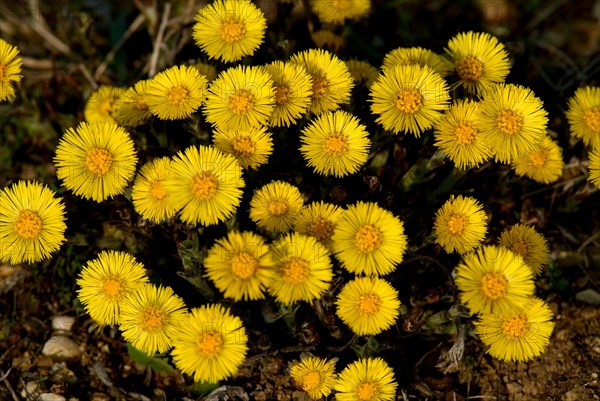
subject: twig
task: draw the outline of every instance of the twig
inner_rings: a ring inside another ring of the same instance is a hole
[[[77,68],[81,71],[84,76],[88,81],[94,90],[98,89],[98,85],[96,81],[92,76],[88,69],[87,68],[83,63],[79,63],[78,65],[77,63]]]
[[[38,0],[29,0],[28,3],[32,17],[31,28],[40,36],[44,39],[44,43],[48,44],[57,51],[68,56],[70,53],[70,47],[55,36],[48,27],[40,11],[39,2]]]
[[[12,387],[10,383],[6,378],[7,374],[11,371],[9,370],[6,375],[2,375],[2,381],[5,385],[11,394],[14,401],[20,401],[17,395]],[[2,371],[0,371],[0,374],[2,374]]]
[[[150,65],[148,74],[150,78],[154,76],[156,72],[156,67],[161,46],[165,30],[167,25],[171,7],[171,3],[166,3],[164,9],[161,22],[154,45],[153,52],[150,61]]]
[[[534,17],[530,21],[524,28],[525,31],[531,31],[551,15],[559,8],[564,4],[569,2],[569,0],[558,0],[551,3],[543,9]]]

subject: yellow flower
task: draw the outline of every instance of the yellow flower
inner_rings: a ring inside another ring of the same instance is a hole
[[[92,94],[88,100],[84,109],[84,116],[86,121],[91,124],[94,123],[110,123],[117,124],[117,120],[115,118],[116,105],[121,97],[125,94],[126,89],[112,86],[100,86],[100,88]]]
[[[492,313],[506,315],[524,306],[527,300],[534,292],[534,285],[532,271],[525,263],[522,257],[504,247],[492,246],[482,246],[475,251],[464,256],[463,262],[457,266],[455,283],[460,291],[461,301],[468,306],[472,314],[485,314]]]
[[[122,125],[132,127],[139,126],[148,120],[152,114],[149,109],[148,105],[145,98],[149,80],[142,80],[137,82],[134,86],[128,89],[119,99],[116,103],[114,117]]]
[[[379,76],[379,70],[374,67],[366,61],[361,61],[352,59],[345,62],[351,75],[354,80],[356,84],[365,84],[369,89]]]
[[[575,137],[583,140],[586,145],[590,145],[595,148],[600,145],[600,87],[589,86],[579,88],[569,100],[566,115],[569,123],[571,135]]]
[[[80,273],[77,281],[78,289],[78,298],[84,306],[87,313],[100,325],[109,325],[118,324],[120,320],[120,313],[123,301],[127,296],[138,290],[140,286],[149,282],[143,265],[137,261],[133,256],[125,252],[115,251],[102,251],[96,258],[87,262]]]
[[[251,232],[244,232],[230,231],[227,236],[218,240],[209,251],[204,263],[208,277],[214,282],[216,287],[223,293],[225,297],[232,298],[237,301],[242,300],[255,300],[264,298],[263,292],[269,284],[273,276],[273,263],[269,254],[269,248],[262,237]]]
[[[378,80],[371,86],[370,93],[371,111],[378,116],[376,121],[386,129],[396,134],[402,131],[406,131],[418,137],[426,130],[431,128],[441,120],[444,112],[448,107],[449,95],[446,83],[440,75],[427,66],[423,67],[416,65],[399,65],[383,71]]]
[[[332,238],[337,223],[343,213],[342,207],[320,201],[312,203],[303,207],[300,212],[297,219],[294,230],[298,233],[314,237],[319,242],[324,245],[332,252],[335,250]]]
[[[546,133],[548,119],[541,100],[535,96],[531,90],[522,86],[510,84],[498,84],[491,87],[485,94],[483,100],[479,103],[481,112],[478,127],[494,156],[495,160],[505,163],[509,163],[523,154],[534,150],[536,144],[540,142]]]
[[[446,77],[453,68],[452,63],[444,57],[435,53],[431,50],[420,47],[415,47],[405,48],[401,47],[391,51],[385,55],[383,62],[382,69],[387,69],[395,67],[397,65],[409,65],[428,66],[442,77]]]
[[[183,372],[193,376],[193,381],[216,383],[235,374],[246,358],[248,338],[241,319],[233,315],[221,306],[212,304],[192,309],[180,323],[173,339],[173,349],[171,353],[176,367]]]
[[[182,299],[174,293],[170,287],[157,286],[150,284],[143,284],[134,291],[125,296],[121,303],[120,327],[123,337],[137,349],[149,355],[166,352],[172,345],[173,336],[179,329],[179,323],[186,315],[186,307]]]
[[[395,399],[397,383],[395,382],[393,370],[389,366],[382,358],[368,358],[361,359],[350,364],[341,372],[335,386],[337,401],[391,401]]]
[[[496,314],[488,314],[482,315],[480,321],[475,323],[477,333],[484,344],[490,347],[487,352],[494,357],[504,361],[517,362],[526,362],[540,355],[548,345],[555,323],[551,321],[553,316],[552,312],[546,303],[532,296],[523,308],[504,316]]]
[[[442,246],[446,252],[450,253],[455,251],[461,254],[467,253],[478,247],[485,238],[487,230],[487,216],[481,204],[475,199],[471,197],[464,197],[459,195],[458,197],[451,196],[437,212],[435,217],[434,230],[436,242]]]
[[[199,73],[197,69],[190,66],[180,65],[182,66],[174,66],[157,74],[149,81],[145,96],[150,112],[161,119],[166,120],[184,119],[192,115],[201,105],[206,94],[207,84],[207,79]]]
[[[23,76],[20,75],[21,71],[22,60],[19,56],[19,50],[0,38],[0,101],[6,100],[12,97],[15,92],[12,82],[19,82]]]
[[[269,121],[269,125],[276,127],[283,126],[289,126],[294,123],[305,114],[306,114],[311,104],[312,90],[312,78],[306,71],[304,67],[291,63],[284,63],[280,61],[276,61],[263,67],[269,73],[274,83],[274,90],[275,106]]]
[[[267,125],[275,105],[274,89],[270,74],[261,67],[238,66],[229,69],[220,74],[210,85],[205,104],[204,112],[207,121],[221,129],[233,129],[244,130]]]
[[[295,224],[303,204],[303,198],[298,188],[288,183],[281,181],[274,181],[265,185],[255,192],[250,203],[250,218],[261,228],[268,231],[279,232],[285,232],[290,230]]]
[[[205,77],[209,83],[213,81],[217,76],[218,75],[217,68],[213,65],[209,63],[202,62],[198,62],[190,65],[194,68],[202,75],[205,76]]]
[[[326,111],[335,110],[342,104],[349,103],[351,95],[351,90],[354,85],[353,79],[345,63],[332,53],[319,49],[311,49],[294,54],[290,61],[304,67],[312,79],[312,96],[310,110],[314,114],[318,115]]]
[[[312,399],[317,400],[328,396],[331,392],[335,383],[336,376],[335,371],[335,360],[328,360],[312,356],[303,358],[301,355],[301,360],[292,364],[290,368],[290,374],[299,388],[308,394]]]
[[[353,280],[344,285],[337,298],[336,303],[337,308],[336,313],[345,324],[348,325],[353,332],[361,336],[378,334],[390,328],[396,321],[399,314],[400,302],[398,298],[398,293],[394,287],[386,281],[380,278],[362,277]]]
[[[329,30],[319,30],[317,31],[311,32],[310,36],[317,48],[324,49],[328,49],[333,51],[336,53],[345,47],[345,41],[344,37],[336,34]]]
[[[592,182],[596,187],[600,188],[600,147],[592,149],[592,150],[589,154],[589,172],[588,181]]]
[[[479,115],[480,113],[478,103],[465,100],[459,100],[451,106],[442,119],[435,128],[435,145],[456,164],[458,168],[462,169],[479,166],[490,158],[491,154],[486,142],[482,137],[478,128]]]
[[[273,143],[271,134],[267,131],[265,127],[259,127],[245,130],[227,129],[216,129],[213,138],[214,145],[223,152],[234,155],[243,168],[258,169],[261,165],[266,164],[273,150]]]
[[[534,276],[539,275],[543,267],[549,262],[550,254],[547,243],[545,238],[532,227],[527,226],[520,224],[516,224],[504,230],[500,236],[499,245],[509,249],[514,253],[523,257],[524,261],[531,270]]]
[[[488,88],[497,83],[503,83],[510,69],[510,64],[508,58],[508,54],[503,44],[498,41],[495,37],[483,32],[475,33],[471,31],[461,33],[450,39],[446,51],[453,61],[455,73],[460,80],[451,87],[464,87],[468,93],[482,95]]]
[[[219,0],[207,5],[198,12],[192,35],[196,43],[211,59],[215,58],[225,62],[239,61],[242,57],[254,54],[262,42],[265,34],[266,26],[266,19],[262,11],[249,0]]]
[[[21,181],[4,188],[0,192],[0,261],[7,262],[14,265],[25,262],[30,263],[40,261],[49,257],[53,252],[57,251],[65,240],[64,233],[66,228],[62,198],[55,197],[56,193],[40,183],[27,181]]]
[[[312,12],[316,14],[320,21],[326,23],[343,23],[345,19],[358,19],[367,15],[371,10],[371,0],[311,0],[310,4]]]
[[[320,174],[341,177],[357,172],[366,162],[369,155],[369,150],[371,145],[366,128],[356,117],[345,111],[339,110],[333,112],[327,112],[321,115],[302,130],[300,151],[310,167]]]
[[[546,134],[541,141],[537,143],[532,150],[516,158],[512,163],[512,167],[519,176],[526,176],[538,182],[545,184],[556,182],[561,176],[563,172],[564,164],[562,157],[562,151],[559,145],[548,136]]]
[[[336,257],[344,268],[352,273],[370,275],[385,275],[395,270],[397,264],[401,263],[407,246],[407,241],[402,221],[387,210],[380,207],[375,203],[358,202],[354,205],[349,206],[339,220],[332,237],[334,244]]]
[[[168,201],[169,196],[164,187],[164,181],[166,180],[171,162],[171,158],[163,157],[154,160],[145,164],[136,177],[134,183],[131,196],[135,210],[145,218],[155,223],[159,223],[175,215],[177,211]]]
[[[129,182],[134,176],[137,159],[133,141],[124,129],[112,123],[103,124],[82,122],[76,129],[69,128],[58,143],[54,162],[57,167],[57,177],[63,181],[63,185],[77,195],[99,202],[122,193]]]
[[[327,248],[321,244],[313,237],[306,236],[301,234],[293,233],[282,237],[272,244],[272,258],[275,264],[275,275],[269,286],[269,291],[279,303],[292,304],[299,301],[311,301],[315,299],[319,299],[328,288],[333,277],[332,265]]]
[[[241,201],[242,191],[245,183],[242,177],[242,168],[234,156],[224,153],[212,146],[192,146],[176,154],[171,164],[167,178],[164,182],[164,189],[169,195],[169,203],[177,209],[181,210],[181,218],[184,222],[206,226],[215,224],[228,218],[235,212]]]

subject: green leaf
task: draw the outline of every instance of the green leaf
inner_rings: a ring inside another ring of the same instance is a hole
[[[147,354],[137,349],[129,343],[127,343],[127,347],[128,353],[131,359],[140,364],[145,366],[149,366],[155,371],[164,371],[172,375],[176,374],[176,370],[169,364],[167,358],[162,358],[150,356]]]
[[[198,397],[199,396],[204,396],[209,394],[220,386],[219,385],[218,383],[199,382],[195,382],[191,387],[191,390],[194,395]]]

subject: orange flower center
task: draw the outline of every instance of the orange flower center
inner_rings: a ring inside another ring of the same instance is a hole
[[[456,62],[456,71],[460,79],[465,80],[475,81],[481,78],[483,74],[484,66],[482,62],[474,56],[469,55]]]
[[[516,240],[515,240],[511,246],[510,248],[512,252],[513,252],[523,257],[527,255],[527,251],[528,249],[526,241],[520,238]]]
[[[468,121],[458,125],[455,130],[456,142],[461,145],[467,144],[471,144],[476,138],[477,130],[473,122]]]
[[[109,171],[112,164],[112,154],[105,149],[97,148],[93,148],[87,153],[85,162],[87,167],[90,172],[99,177],[103,176]]]
[[[278,200],[269,201],[267,209],[270,215],[275,216],[280,216],[285,214],[288,210],[288,205],[286,202]]]
[[[276,104],[281,105],[286,103],[289,99],[290,90],[288,86],[284,84],[276,86],[275,91],[275,100]]]
[[[381,303],[381,298],[375,294],[370,293],[368,294],[361,294],[357,302],[357,309],[361,314],[372,315],[376,314],[379,311]]]
[[[243,38],[246,31],[244,23],[232,17],[230,17],[221,23],[219,30],[219,34],[224,41],[229,44],[237,42]]]
[[[303,376],[302,379],[302,387],[305,392],[311,392],[317,389],[321,383],[321,376],[319,372],[315,371],[311,371]]]
[[[347,144],[347,139],[345,135],[336,132],[332,132],[327,137],[324,142],[324,151],[330,155],[336,156],[340,156],[346,153],[348,145]]]
[[[165,323],[166,316],[163,310],[158,306],[151,306],[147,308],[142,312],[140,325],[141,325],[143,331],[150,332],[158,331],[162,329]]]
[[[112,102],[110,99],[106,99],[102,101],[101,102],[99,106],[99,111],[103,114],[110,115],[112,110]]]
[[[322,217],[318,217],[311,223],[308,230],[309,234],[315,237],[319,242],[327,241],[331,238],[333,234],[334,228],[332,223],[326,219]]]
[[[523,115],[512,110],[505,110],[500,113],[497,118],[497,127],[501,133],[510,136],[519,133],[520,130],[523,124]]]
[[[503,321],[501,329],[504,334],[511,340],[517,340],[521,338],[526,335],[529,329],[529,325],[525,314],[521,314],[512,318],[504,319]]]
[[[592,131],[596,133],[600,133],[600,107],[589,108],[585,110],[584,117],[584,122],[587,127]]]
[[[178,105],[184,102],[189,98],[189,94],[188,90],[187,90],[181,86],[176,86],[168,91],[167,98],[170,104],[174,104]]]
[[[468,225],[468,220],[465,215],[459,214],[452,214],[448,220],[448,229],[452,235],[460,235],[465,229]]]
[[[134,105],[135,103],[135,108],[140,111],[144,111],[148,110],[148,106],[143,95],[139,95],[135,97]]]
[[[359,228],[354,238],[354,242],[359,251],[363,253],[370,253],[374,251],[379,247],[383,240],[383,236],[380,229],[371,225],[366,225]]]
[[[532,166],[536,168],[541,168],[545,165],[546,161],[546,152],[542,151],[536,151],[538,152],[533,152],[529,154],[529,160]]]
[[[313,99],[319,99],[327,96],[329,92],[329,82],[325,76],[318,74],[314,74],[312,77],[313,81],[313,87],[312,85],[313,92],[313,96],[312,94]]]
[[[105,279],[102,286],[104,294],[108,297],[114,299],[118,298],[122,291],[122,287],[119,278],[115,276],[111,276],[106,278]]]
[[[207,358],[211,358],[216,356],[222,351],[224,342],[222,334],[218,332],[214,331],[208,331],[200,335],[196,343],[196,348],[198,352],[202,357]]]
[[[300,284],[306,281],[309,276],[309,268],[308,263],[304,260],[300,258],[296,257],[292,257],[286,261],[282,265],[282,275],[285,282],[296,284]]]
[[[398,93],[395,98],[394,104],[397,109],[403,113],[411,114],[415,114],[420,110],[423,105],[423,96],[418,90],[414,89],[405,89]]]
[[[231,262],[231,269],[234,277],[238,279],[243,280],[253,277],[258,267],[257,260],[253,256],[246,252],[240,252],[234,256]]]
[[[243,114],[251,110],[254,106],[255,98],[249,90],[241,89],[236,91],[234,95],[230,98],[228,103],[229,107],[234,113],[238,115]]]
[[[502,273],[491,272],[484,275],[481,280],[481,288],[484,295],[488,298],[495,300],[504,297],[507,292],[508,286],[508,281]]]
[[[211,172],[203,172],[196,175],[192,178],[192,192],[195,197],[200,200],[207,200],[215,196],[217,192],[218,188],[218,180],[215,174]]]
[[[360,384],[357,390],[357,396],[360,401],[371,401],[377,399],[377,386],[371,382],[367,382]]]
[[[165,198],[167,195],[167,193],[164,189],[160,180],[156,180],[151,183],[150,188],[150,194],[153,198],[157,200],[161,200]]]
[[[16,233],[22,238],[30,239],[38,237],[42,230],[42,221],[38,214],[34,211],[29,209],[24,210],[20,211],[14,224]]]
[[[250,156],[254,154],[255,150],[255,146],[253,142],[249,136],[245,136],[237,139],[234,139],[232,144],[234,152],[239,155],[244,156]]]

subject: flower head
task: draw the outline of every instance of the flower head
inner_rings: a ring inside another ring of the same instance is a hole
[[[407,246],[407,240],[404,230],[403,222],[389,211],[380,207],[375,203],[358,202],[348,207],[339,220],[334,232],[333,239],[335,250],[335,256],[345,269],[353,273],[369,275],[385,275],[395,270],[397,264],[401,263]]]
[[[583,140],[586,145],[590,145],[596,148],[600,143],[600,87],[587,86],[578,88],[575,93],[568,101],[568,109],[566,113],[570,128],[571,134],[575,137]]]
[[[146,90],[145,99],[151,113],[164,120],[184,119],[192,115],[201,105],[206,94],[207,84],[207,78],[200,74],[196,68],[189,66],[181,65],[179,66],[174,66],[155,75],[149,82]]]
[[[523,307],[529,297],[533,295],[534,285],[532,271],[525,263],[522,257],[504,247],[492,246],[482,246],[475,251],[464,256],[463,262],[456,269],[456,284],[461,293],[461,301],[467,305],[473,314],[483,314],[492,313],[505,315]]]
[[[512,167],[519,176],[526,176],[540,183],[547,184],[555,182],[559,179],[563,172],[564,164],[562,156],[562,151],[559,145],[548,136],[546,134],[541,141],[536,144],[532,150],[523,154],[515,159],[512,164]]]
[[[509,249],[514,253],[522,257],[527,265],[531,270],[534,276],[538,275],[542,269],[549,261],[550,254],[547,243],[545,238],[532,227],[527,226],[520,224],[516,224],[504,230],[500,236],[499,245]]]
[[[449,74],[453,67],[452,63],[444,57],[439,55],[428,49],[420,47],[415,47],[405,48],[401,47],[391,51],[385,55],[383,62],[382,69],[388,69],[398,65],[409,65],[428,66],[434,71],[438,73],[441,77],[445,77]]]
[[[173,339],[173,349],[171,353],[176,367],[183,372],[193,376],[193,381],[216,383],[235,374],[246,358],[248,338],[241,319],[233,315],[221,306],[212,304],[192,309],[179,324]]]
[[[103,124],[82,122],[78,127],[68,129],[59,142],[54,160],[57,167],[57,177],[63,181],[63,185],[76,195],[99,202],[122,193],[129,182],[134,176],[137,157],[132,139],[124,129],[112,123]]]
[[[213,64],[202,62],[199,62],[195,63],[190,65],[190,66],[196,69],[201,75],[205,76],[207,80],[209,83],[213,81],[217,76],[218,74],[217,69]]]
[[[318,173],[325,175],[333,175],[340,177],[357,172],[366,162],[368,157],[371,143],[366,128],[356,117],[345,111],[338,110],[334,112],[327,112],[321,115],[302,130],[300,151],[307,162]]]
[[[162,353],[171,348],[174,334],[178,331],[179,323],[186,315],[185,305],[182,299],[174,293],[170,287],[156,286],[152,284],[143,284],[134,291],[128,294],[121,302],[120,329],[124,338],[131,343],[134,347],[147,354]]]
[[[258,169],[261,165],[266,164],[273,150],[273,143],[271,134],[267,131],[265,127],[259,127],[245,130],[227,129],[228,130],[216,129],[214,133],[213,141],[216,147],[226,153],[231,154],[236,157],[238,161],[243,168]]]
[[[310,35],[312,40],[317,48],[330,50],[337,54],[346,44],[345,39],[343,36],[336,34],[330,30],[323,30],[312,31]]]
[[[358,19],[368,14],[371,10],[371,0],[311,0],[310,4],[312,12],[316,14],[320,21],[324,23],[342,23],[347,19],[353,20]]]
[[[367,358],[361,359],[350,364],[341,372],[335,386],[336,393],[336,400],[341,401],[391,401],[395,399],[397,383],[394,380],[394,372],[382,358]]]
[[[265,185],[255,192],[250,203],[250,218],[261,228],[268,231],[283,232],[289,231],[293,226],[303,205],[303,198],[298,188],[288,183],[281,181],[275,181]]]
[[[526,362],[540,355],[549,344],[549,339],[554,327],[554,322],[551,321],[553,316],[552,312],[546,303],[532,296],[522,308],[507,315],[491,314],[483,314],[479,321],[475,323],[476,331],[483,343],[490,347],[487,352],[494,357],[504,361],[519,362]]]
[[[294,123],[307,112],[311,104],[312,88],[312,79],[303,66],[291,63],[284,63],[281,61],[276,61],[263,67],[270,75],[274,84],[274,90],[275,106],[272,114],[269,120],[269,124],[274,127],[285,126],[289,126]]]
[[[22,60],[19,56],[19,50],[0,38],[0,101],[6,100],[12,97],[15,92],[12,82],[19,82],[23,76],[20,75],[21,71]]]
[[[60,247],[65,240],[64,233],[66,228],[62,198],[55,197],[56,193],[38,182],[20,181],[0,190],[0,261],[7,262],[13,264],[37,262],[47,258]]]
[[[502,43],[498,41],[495,37],[483,32],[475,33],[471,31],[461,33],[450,39],[446,51],[451,58],[454,64],[454,70],[459,80],[453,87],[464,87],[469,93],[481,95],[493,84],[504,82],[510,68],[507,51]]]
[[[208,277],[214,282],[216,287],[223,293],[225,297],[232,298],[237,301],[246,299],[255,300],[264,298],[264,291],[269,284],[273,276],[273,263],[269,253],[269,248],[262,237],[251,232],[230,231],[226,237],[219,239],[209,251],[204,263]]]
[[[317,400],[328,396],[331,392],[335,383],[336,376],[335,371],[335,361],[310,356],[312,357],[301,358],[301,360],[292,364],[290,368],[290,374],[299,388],[306,392],[312,399]]]
[[[334,251],[335,247],[332,239],[334,231],[341,216],[344,210],[341,207],[320,201],[312,203],[303,207],[298,216],[294,229],[297,233],[315,237],[316,240],[327,247],[330,251]]]
[[[234,156],[224,153],[212,146],[191,146],[175,155],[169,169],[169,173],[164,183],[164,189],[169,195],[169,203],[175,208],[181,210],[181,220],[192,224],[213,225],[230,217],[235,211],[241,202],[242,190],[245,184],[242,175],[242,168]]]
[[[321,244],[313,237],[306,236],[301,234],[293,233],[282,237],[272,244],[271,252],[275,267],[275,275],[269,286],[269,291],[277,301],[286,304],[292,304],[299,301],[311,301],[315,299],[319,299],[328,288],[333,277],[332,265],[327,248]]]
[[[89,98],[84,109],[84,114],[85,120],[89,123],[110,123],[117,124],[117,120],[115,118],[116,106],[119,100],[125,93],[127,89],[116,87],[103,85],[96,91]]]
[[[482,205],[475,199],[471,197],[464,197],[459,195],[458,197],[451,196],[437,212],[435,217],[434,230],[437,244],[438,243],[449,253],[456,251],[461,254],[467,253],[478,247],[485,238],[487,230],[487,216],[483,209]]]
[[[379,75],[379,70],[374,67],[366,61],[361,61],[354,59],[346,61],[346,64],[350,73],[356,84],[365,84],[369,89],[377,79]]]
[[[151,116],[152,114],[146,101],[146,94],[149,80],[142,80],[137,82],[134,86],[128,89],[119,99],[116,103],[115,107],[114,117],[121,125],[133,127],[140,125],[147,121]]]
[[[110,325],[119,323],[122,304],[125,297],[138,290],[140,286],[148,282],[144,266],[140,263],[129,253],[117,251],[102,251],[96,258],[87,262],[80,273],[77,281],[78,287],[78,298],[84,306],[89,315],[100,325]]]
[[[204,113],[208,122],[221,129],[233,129],[244,130],[267,125],[275,106],[275,100],[273,84],[270,74],[260,67],[237,66],[229,69],[220,74],[210,85],[205,104]]]
[[[319,49],[311,49],[294,54],[290,61],[304,67],[312,79],[312,96],[310,110],[314,114],[318,115],[326,111],[338,109],[340,104],[344,104],[350,101],[351,92],[354,82],[346,64],[335,55],[327,51]]]
[[[342,289],[339,294],[336,301],[337,309],[336,313],[345,324],[355,333],[362,336],[369,335],[376,335],[389,328],[394,324],[399,314],[400,302],[398,298],[398,293],[393,286],[383,279],[367,277],[361,277],[348,282]]]
[[[448,108],[449,96],[447,85],[443,78],[433,70],[426,66],[422,67],[418,65],[398,65],[384,70],[370,90],[371,111],[378,116],[376,121],[386,129],[395,133],[406,131],[418,137],[426,130],[431,128],[442,119],[444,111]]]
[[[592,149],[592,150],[589,154],[589,170],[588,181],[592,182],[597,188],[600,188],[600,147]]]
[[[436,127],[435,132],[435,145],[456,164],[458,168],[463,169],[469,167],[479,166],[492,156],[486,142],[482,137],[478,128],[479,115],[480,113],[478,103],[469,101],[462,100],[453,104]]]
[[[530,89],[518,85],[508,84],[498,84],[493,86],[486,91],[483,100],[479,103],[481,112],[478,126],[484,139],[493,153],[495,160],[504,163],[509,163],[523,154],[534,150],[537,143],[541,141],[545,135],[548,120],[547,113],[543,108],[543,104]]]
[[[261,10],[249,0],[218,0],[203,7],[196,16],[192,35],[197,45],[212,59],[217,59],[224,62],[232,62],[240,60],[242,57],[252,55],[262,43],[267,25],[265,16]]]
[[[135,179],[131,195],[135,210],[145,218],[150,220],[155,223],[163,221],[175,215],[177,211],[169,202],[169,195],[164,187],[164,182],[168,176],[171,159],[166,157],[156,159],[143,165]]]

